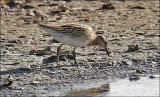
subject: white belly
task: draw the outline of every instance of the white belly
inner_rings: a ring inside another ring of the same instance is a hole
[[[77,47],[82,47],[88,45],[90,41],[88,37],[89,36],[85,36],[81,37],[83,36],[79,37],[72,37],[64,35],[61,34],[63,33],[54,33],[53,31],[49,33],[51,34],[51,36],[56,40],[66,45]]]
[[[77,38],[72,38],[65,36],[61,36],[59,37],[55,36],[57,37],[53,36],[54,39],[62,43],[67,45],[76,47],[80,47],[88,45],[88,43],[91,41],[89,40],[85,40]]]

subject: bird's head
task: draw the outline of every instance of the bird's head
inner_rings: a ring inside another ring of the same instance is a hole
[[[111,53],[108,48],[108,43],[107,36],[101,34],[97,34],[96,42],[96,46],[97,45],[103,48],[104,48],[108,55]]]

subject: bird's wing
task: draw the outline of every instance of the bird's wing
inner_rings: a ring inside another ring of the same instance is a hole
[[[61,27],[57,26],[49,26],[41,24],[39,24],[39,28],[40,27],[44,29],[48,29],[56,31],[62,31],[65,30]]]

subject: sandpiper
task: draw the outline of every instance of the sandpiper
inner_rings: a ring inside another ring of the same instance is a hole
[[[50,33],[53,38],[61,43],[62,43],[57,49],[57,55],[58,61],[56,62],[59,62],[59,54],[61,46],[65,44],[66,45],[68,45],[74,47],[73,51],[72,52],[74,59],[76,65],[77,63],[75,56],[75,51],[76,47],[92,46],[97,45],[103,48],[104,48],[108,55],[110,54],[110,52],[107,46],[108,43],[107,38],[105,35],[101,34],[95,34],[94,30],[89,26],[81,24],[67,24],[59,26],[49,26],[41,24],[39,24],[40,27]]]

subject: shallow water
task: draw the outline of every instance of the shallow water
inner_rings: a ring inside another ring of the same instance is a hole
[[[129,78],[123,79],[117,79],[113,81],[108,84],[104,84],[99,87],[95,87],[87,89],[73,90],[67,93],[66,96],[104,96],[102,97],[111,96],[159,96],[159,75],[153,75],[157,78],[151,79],[147,77],[149,76],[141,77],[140,76],[140,80],[134,81],[130,81]]]
[[[102,96],[159,96],[159,77],[158,75],[154,75],[157,77],[153,79],[148,78],[147,76],[145,77],[141,77],[140,80],[135,81],[131,81],[127,79],[122,79],[112,83],[110,83],[110,92],[108,92],[100,94]]]

